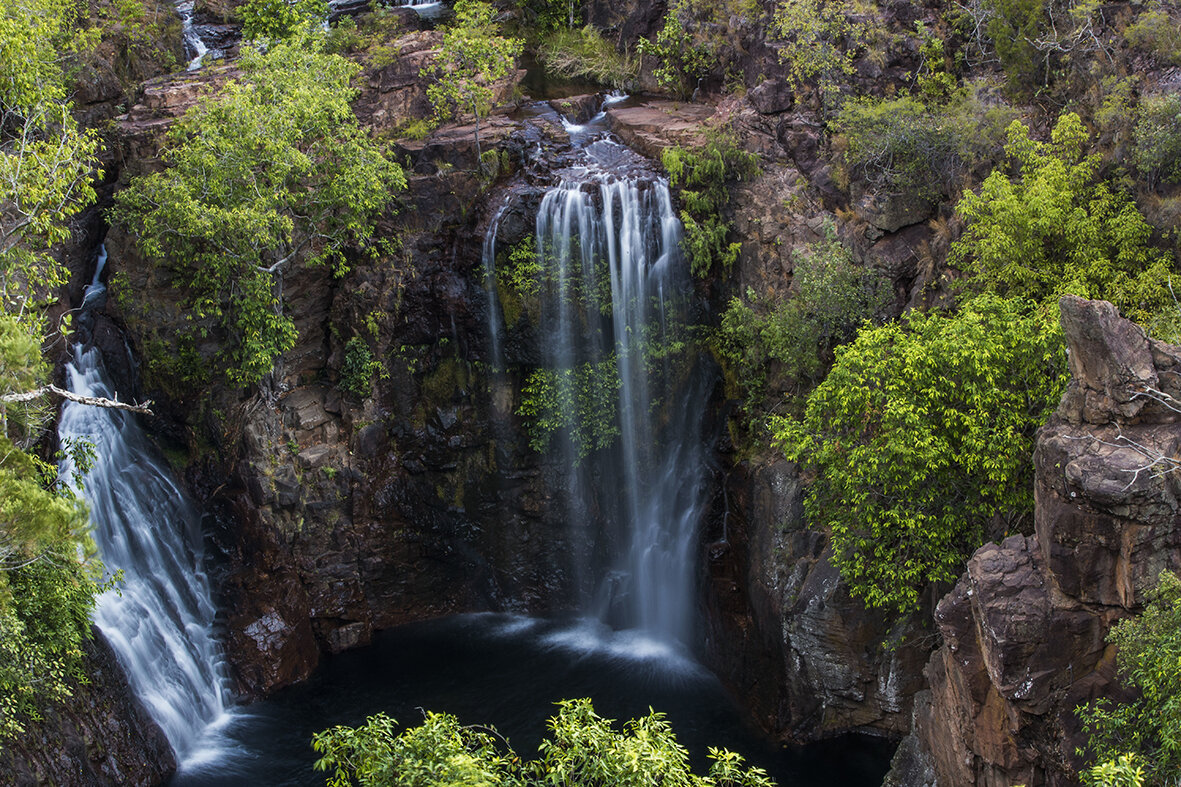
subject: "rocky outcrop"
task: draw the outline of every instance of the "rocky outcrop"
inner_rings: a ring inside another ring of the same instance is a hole
[[[5,783],[17,787],[50,784],[60,787],[80,787],[98,784],[114,784],[141,787],[163,783],[176,768],[174,756],[164,735],[134,698],[111,649],[99,631],[94,629],[94,640],[84,645],[84,670],[89,679],[89,684],[76,686],[69,700],[45,709],[42,720],[28,725],[24,734],[0,747],[0,769]]]
[[[1069,349],[1071,380],[1057,411],[1039,435],[1035,454],[1036,476],[1035,536],[1013,536],[977,550],[957,587],[940,602],[934,617],[945,642],[926,667],[931,690],[931,705],[916,715],[916,735],[932,760],[941,785],[1076,785],[1077,749],[1084,743],[1073,709],[1095,697],[1120,695],[1114,678],[1114,648],[1104,641],[1114,621],[1138,608],[1161,570],[1181,566],[1181,523],[1178,518],[1180,482],[1169,461],[1177,459],[1181,437],[1174,397],[1181,396],[1181,348],[1149,339],[1139,327],[1121,318],[1111,304],[1068,297],[1061,300],[1061,322]]]

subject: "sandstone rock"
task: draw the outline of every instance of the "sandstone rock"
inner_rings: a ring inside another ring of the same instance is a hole
[[[791,109],[793,102],[793,94],[789,85],[783,79],[768,79],[756,87],[747,94],[747,99],[750,103],[759,113],[767,115],[782,113]]]
[[[1035,537],[1016,536],[978,549],[957,587],[941,601],[935,615],[945,642],[927,666],[932,701],[929,713],[916,716],[915,731],[942,784],[983,784],[1074,785],[1079,764],[1075,751],[1085,742],[1073,709],[1100,695],[1118,699],[1123,691],[1114,679],[1113,650],[1104,640],[1115,621],[1138,608],[1161,570],[1181,568],[1181,529],[1178,514],[1178,482],[1171,471],[1163,475],[1149,470],[1153,460],[1178,456],[1181,443],[1175,412],[1143,393],[1156,390],[1179,370],[1177,348],[1151,341],[1109,304],[1068,297],[1061,300],[1062,324],[1070,355],[1071,381],[1056,414],[1039,434],[1035,454]]]
[[[682,103],[663,100],[652,100],[636,105],[610,106],[606,111],[609,128],[634,150],[654,160],[659,160],[661,152],[667,147],[701,144],[703,125],[714,113],[714,107],[702,104]]]
[[[709,565],[711,614],[710,657],[713,666],[754,709],[761,724],[771,732],[787,738],[810,739],[861,728],[899,735],[910,727],[911,698],[922,686],[922,668],[930,649],[918,616],[894,624],[850,596],[831,560],[823,535],[804,529],[802,517],[802,484],[793,466],[780,458],[756,465],[743,477],[745,487],[731,487],[730,498],[735,511],[749,512],[746,517],[730,517],[726,544],[711,544]]]

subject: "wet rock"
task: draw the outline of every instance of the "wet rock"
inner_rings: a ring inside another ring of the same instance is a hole
[[[750,467],[730,485],[731,510],[746,515],[728,517],[726,549],[712,549],[708,566],[710,615],[709,656],[714,668],[754,710],[756,717],[767,730],[788,739],[811,739],[859,728],[900,735],[910,727],[911,698],[923,685],[922,668],[930,649],[919,616],[895,623],[852,598],[831,562],[824,536],[803,527],[802,484],[793,465],[779,458]]]

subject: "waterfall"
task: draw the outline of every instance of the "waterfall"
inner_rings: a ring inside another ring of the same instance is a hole
[[[680,251],[681,229],[665,180],[646,170],[617,165],[635,157],[611,140],[599,140],[586,147],[589,165],[571,172],[543,197],[536,221],[536,242],[541,268],[541,334],[547,377],[554,389],[552,397],[565,411],[557,418],[566,426],[555,447],[570,469],[569,516],[576,526],[603,528],[608,545],[600,548],[611,568],[598,589],[597,613],[617,624],[637,627],[663,640],[689,643],[693,621],[695,536],[702,507],[704,456],[701,434],[705,388],[690,359],[675,356],[683,345],[687,302],[693,286]]]
[[[96,459],[83,475],[81,493],[89,507],[95,541],[108,572],[123,571],[122,583],[99,598],[94,620],[113,647],[133,689],[167,737],[180,762],[190,764],[204,756],[216,756],[202,737],[210,726],[229,720],[230,696],[220,650],[213,634],[214,607],[204,567],[200,510],[177,484],[132,413],[66,402],[59,421],[59,435],[63,443],[83,439],[93,444]],[[76,344],[67,372],[69,390],[82,395],[113,398],[115,392],[104,368],[100,350]],[[105,295],[99,276],[107,252],[100,251],[99,269],[84,296],[83,311],[100,304]],[[60,464],[61,477],[73,480],[76,468],[69,457]]]
[[[199,35],[193,25],[193,19],[195,11],[195,0],[175,0],[175,7],[182,24],[182,37],[187,50],[192,53],[193,57],[187,65],[187,70],[192,71],[200,68],[204,56],[209,53],[209,49]]]

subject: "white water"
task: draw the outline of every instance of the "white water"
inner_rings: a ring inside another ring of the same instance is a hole
[[[194,58],[187,64],[187,70],[192,71],[201,67],[203,57],[210,52],[193,27],[193,22],[195,0],[176,0],[175,7],[182,23],[182,37],[187,48],[194,53]]]
[[[63,441],[85,439],[93,444],[97,457],[83,479],[81,492],[89,507],[95,540],[108,571],[123,570],[123,582],[99,598],[94,620],[113,647],[133,689],[167,737],[183,767],[222,757],[215,733],[231,719],[230,698],[220,650],[213,634],[214,609],[204,563],[199,510],[175,481],[131,413],[67,402],[60,417],[59,434]],[[103,367],[100,351],[75,345],[73,361],[67,367],[68,389],[80,395],[113,398],[115,393]],[[100,303],[105,291],[98,280],[107,252],[100,252],[99,270],[84,297],[84,308]],[[75,467],[68,458],[60,467],[62,478],[73,479]]]
[[[580,527],[604,530],[614,560],[597,593],[596,612],[606,620],[638,628],[664,641],[688,643],[691,638],[695,593],[693,577],[696,534],[701,515],[704,460],[701,431],[705,392],[689,389],[695,375],[681,375],[658,350],[674,337],[692,287],[680,250],[681,230],[666,181],[637,166],[635,157],[613,141],[599,140],[586,146],[587,166],[572,171],[543,197],[536,220],[536,243],[543,271],[541,330],[546,367],[555,370],[574,370],[585,364],[612,361],[619,380],[614,417],[619,433],[617,445],[580,457],[576,441],[568,435],[555,446],[570,469],[570,518]],[[560,390],[558,400],[578,401],[578,390]],[[569,376],[559,376],[559,385],[575,386]],[[583,413],[572,415],[578,430]]]

